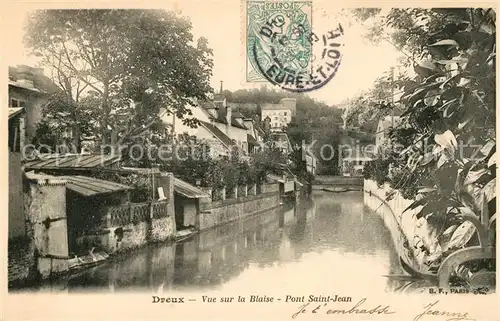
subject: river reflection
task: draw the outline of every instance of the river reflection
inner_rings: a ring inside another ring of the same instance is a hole
[[[325,292],[325,288],[345,291],[354,288],[382,291],[395,288],[394,282],[382,276],[392,273],[399,273],[399,263],[390,234],[379,217],[365,209],[361,192],[349,192],[336,194],[325,192],[315,192],[311,200],[303,201],[295,206],[289,205],[242,221],[205,231],[180,243],[153,245],[143,248],[123,259],[117,259],[68,278],[38,287],[37,291],[63,291],[74,292],[89,291],[118,292],[139,290],[157,293],[180,290],[234,290],[261,291],[272,288],[284,290],[297,288],[302,289]]]

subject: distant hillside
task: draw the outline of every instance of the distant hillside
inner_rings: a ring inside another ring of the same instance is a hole
[[[301,93],[291,93],[286,91],[270,90],[264,87],[258,89],[244,90],[239,90],[232,92],[224,89],[223,93],[231,107],[235,110],[239,110],[245,117],[252,117],[255,115],[260,115],[260,108],[265,103],[279,103],[282,98],[293,98],[297,99],[297,112],[296,119],[303,120],[317,125],[319,122],[327,124],[342,124],[342,115],[343,111],[335,106],[329,106],[322,102],[317,101]]]

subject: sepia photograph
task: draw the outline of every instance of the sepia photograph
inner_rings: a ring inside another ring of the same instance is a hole
[[[149,312],[143,319],[163,318],[194,319],[199,308],[223,319],[229,316],[223,309],[246,309],[245,318],[279,319],[271,310],[278,309],[283,319],[410,320],[498,320],[496,285],[496,9],[494,4],[427,5],[406,7],[373,2],[363,7],[318,1],[253,0],[189,1],[129,7],[111,2],[105,6],[12,4],[4,26],[5,97],[8,101],[8,184],[8,215],[4,215],[6,291],[10,301],[5,320],[43,319],[37,310],[46,309],[43,320],[60,308],[26,303],[29,298],[61,298],[76,305],[78,296],[115,298],[133,294],[139,298],[106,306],[125,315],[136,303]],[[88,312],[106,319],[113,312],[99,314],[103,300],[73,315],[68,304],[59,302],[65,318],[81,318]],[[423,300],[401,317],[408,299]],[[398,304],[380,298],[387,296],[399,298]]]

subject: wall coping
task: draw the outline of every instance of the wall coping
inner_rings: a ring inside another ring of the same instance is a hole
[[[66,185],[68,181],[54,176],[42,174],[29,173],[25,173],[26,178],[30,181],[30,182],[35,183],[39,186],[59,186]]]

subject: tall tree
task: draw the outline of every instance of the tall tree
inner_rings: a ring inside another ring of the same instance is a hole
[[[396,99],[402,92],[409,78],[404,70],[400,73],[394,71],[394,80],[388,70],[386,73],[375,80],[371,89],[367,90],[352,98],[344,101],[342,105],[346,106],[345,121],[347,127],[358,127],[362,130],[367,132],[374,133],[378,122],[383,117],[391,114],[400,115],[403,108],[400,102]],[[393,102],[393,94],[396,96]]]
[[[124,140],[138,130],[146,126],[159,123],[159,113],[162,108],[168,113],[174,113],[187,124],[196,125],[196,120],[190,117],[189,106],[193,106],[193,98],[203,98],[211,90],[209,84],[213,63],[206,39],[200,38],[195,44],[191,31],[192,27],[190,21],[173,13],[161,10],[116,10],[39,10],[30,15],[26,29],[25,42],[35,55],[41,56],[44,64],[54,69],[58,83],[65,93],[68,111],[74,119],[74,126],[78,126],[80,114],[74,111],[80,108],[80,97],[85,96],[94,103],[95,115],[102,144],[117,143]]]

